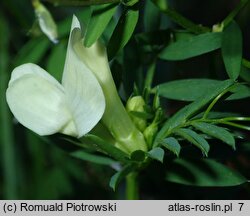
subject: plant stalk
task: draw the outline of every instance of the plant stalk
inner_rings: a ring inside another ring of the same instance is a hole
[[[152,0],[155,5],[160,9],[162,13],[166,14],[171,20],[181,26],[185,29],[196,34],[199,34],[209,32],[211,31],[211,29],[207,27],[198,25],[194,23],[190,20],[185,17],[167,5],[162,5],[162,1],[154,0]]]
[[[241,0],[239,4],[235,7],[233,11],[228,14],[228,15],[222,22],[224,26],[225,27],[231,23],[232,21],[242,8],[244,8],[249,1],[250,0]]]
[[[209,113],[217,102],[218,102],[218,100],[228,92],[233,89],[236,85],[236,84],[229,87],[219,94],[210,104],[204,113],[203,117],[202,118],[202,119],[206,119]]]
[[[126,178],[126,200],[138,200],[139,198],[139,194],[138,181],[137,176],[138,178],[138,174],[137,172],[133,172],[129,174]]]

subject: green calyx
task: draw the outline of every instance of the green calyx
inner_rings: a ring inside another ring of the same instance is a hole
[[[105,110],[101,120],[102,124],[106,127],[115,140],[116,142],[115,146],[128,154],[130,154],[134,151],[138,150],[147,151],[147,145],[144,139],[143,135],[137,128],[129,116],[119,96],[111,73],[107,56],[106,49],[102,43],[98,41],[94,43],[91,47],[84,47],[84,39],[80,40],[81,35],[79,35],[79,39],[74,43],[74,48],[79,57],[86,65],[96,77],[102,89],[105,99]]]

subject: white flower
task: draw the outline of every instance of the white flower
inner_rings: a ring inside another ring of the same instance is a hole
[[[78,35],[80,31],[80,23],[74,15],[72,24],[63,74],[62,85],[57,80],[44,70],[35,64],[30,63],[19,66],[13,70],[6,94],[7,102],[16,119],[23,125],[36,133],[40,135],[50,135],[58,132],[73,136],[80,137],[89,132],[101,119],[105,109],[105,98],[101,87],[95,76],[85,64],[84,62],[79,59],[73,48],[78,42]]]

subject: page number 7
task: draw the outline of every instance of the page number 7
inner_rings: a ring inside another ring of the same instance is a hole
[[[244,204],[245,203],[238,203],[240,206],[239,211],[241,211]]]

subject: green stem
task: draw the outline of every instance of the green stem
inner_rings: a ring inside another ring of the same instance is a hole
[[[184,125],[186,126],[192,124],[194,122],[206,122],[217,123],[221,123],[231,121],[250,121],[250,118],[248,117],[225,117],[227,118],[213,119],[201,119],[203,118],[199,119],[193,120],[189,122],[186,124]]]
[[[226,89],[215,98],[210,104],[204,113],[203,117],[202,118],[202,119],[206,119],[208,115],[211,110],[221,97],[225,95],[228,91],[232,90],[236,85],[234,85],[230,86],[230,87]]]
[[[148,69],[147,72],[144,83],[144,89],[143,96],[145,100],[146,103],[148,103],[150,98],[150,94],[152,89],[152,85],[155,74],[156,66],[156,60],[155,58],[151,64],[150,64]]]
[[[138,200],[139,198],[139,191],[137,178],[138,174],[137,172],[133,172],[129,174],[126,178],[126,199],[129,200]]]
[[[240,117],[226,117],[219,120],[221,121],[250,121],[250,117],[244,117],[238,116]]]
[[[118,3],[122,1],[119,0],[42,0],[45,1],[49,2],[57,6],[60,5],[77,6],[85,6],[94,5],[110,3]]]
[[[152,85],[155,73],[156,65],[156,60],[154,60],[149,66],[145,80],[144,87],[148,89],[149,90],[151,90]]]
[[[243,125],[231,122],[221,122],[221,124],[229,125],[234,127],[239,128],[241,129],[250,131],[250,127],[248,126]]]
[[[211,29],[207,27],[201,26],[194,23],[185,17],[180,14],[176,11],[174,9],[168,8],[164,13],[168,16],[175,22],[178,24],[191,32],[198,34],[205,33],[211,31]]]
[[[232,23],[231,22],[234,18],[245,5],[246,7],[246,4],[250,1],[248,0],[241,0],[239,4],[235,7],[233,11],[230,13],[229,14],[222,22],[225,28],[228,24]]]
[[[186,127],[191,125],[195,122],[204,122],[218,124],[223,124],[232,126],[238,128],[250,131],[250,127],[248,126],[242,125],[237,123],[231,122],[229,121],[250,121],[250,118],[248,117],[225,117],[227,118],[215,119],[198,119],[190,121],[180,127]]]
[[[16,157],[14,147],[14,138],[12,121],[5,97],[5,93],[9,77],[7,70],[9,61],[8,56],[8,46],[9,42],[8,29],[8,25],[2,17],[0,17],[0,28],[2,33],[3,31],[5,35],[0,42],[0,101],[0,122],[1,120],[0,128],[1,134],[0,138],[1,150],[1,158],[2,162],[4,187],[2,188],[3,192],[3,199],[18,199],[17,184],[17,176],[16,161]]]
[[[202,119],[206,119],[209,113],[214,106],[217,102],[222,96],[223,95],[225,94],[221,94],[217,96],[210,104],[206,110],[202,118]]]
[[[176,23],[178,24],[189,31],[194,33],[199,34],[209,32],[212,30],[210,28],[195,24],[193,22],[182,15],[178,13],[178,12],[171,8],[167,5],[162,5],[162,1],[154,0],[152,0],[155,5],[165,14]]]

